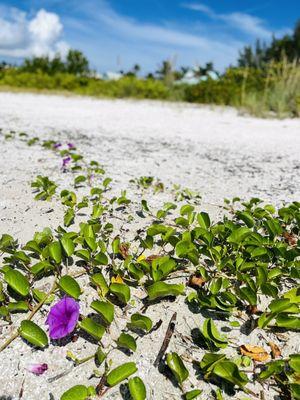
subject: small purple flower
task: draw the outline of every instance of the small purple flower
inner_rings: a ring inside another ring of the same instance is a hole
[[[71,160],[71,158],[69,155],[67,158],[66,156],[63,160],[63,163],[62,167],[65,168]]]
[[[53,145],[54,149],[57,149],[63,145],[59,142],[58,142]]]
[[[29,364],[26,369],[30,372],[36,375],[41,375],[48,370],[48,365],[45,363],[40,363],[42,364],[36,363],[32,364]]]
[[[79,318],[79,305],[73,298],[69,297],[65,297],[53,306],[51,308],[46,321],[46,324],[49,325],[49,334],[51,339],[59,339],[64,337],[71,333],[74,330]]]
[[[72,143],[67,143],[67,145],[69,149],[70,150],[75,149],[75,145]]]

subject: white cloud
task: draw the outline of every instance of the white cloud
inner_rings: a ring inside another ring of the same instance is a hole
[[[222,21],[226,24],[231,26],[232,28],[236,29],[256,38],[265,39],[270,39],[273,33],[271,30],[265,27],[265,21],[255,16],[245,13],[241,12],[237,12],[222,14],[217,13],[211,8],[201,3],[185,3],[181,5],[188,9],[201,12],[205,14],[212,19]]]
[[[14,8],[1,8],[0,10],[0,55],[4,56],[19,57],[25,57],[47,55],[51,57],[57,52],[61,51],[65,54],[68,48],[68,44],[61,39],[63,32],[63,27],[58,14],[48,12],[41,8],[32,19],[24,12]]]

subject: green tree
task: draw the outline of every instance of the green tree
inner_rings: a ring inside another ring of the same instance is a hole
[[[81,76],[86,75],[89,73],[89,64],[88,60],[81,51],[71,49],[68,53],[66,59],[66,70],[67,72],[72,74]]]

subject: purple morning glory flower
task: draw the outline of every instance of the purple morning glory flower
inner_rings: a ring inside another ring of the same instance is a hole
[[[51,308],[47,318],[46,322],[49,326],[49,334],[51,339],[59,339],[64,337],[71,333],[74,330],[79,318],[79,305],[73,298],[69,297],[65,297],[53,306]]]
[[[53,145],[54,149],[57,149],[63,145],[59,142],[58,142]]]
[[[66,156],[63,160],[63,165],[62,166],[63,168],[67,166],[67,164],[71,161],[71,157],[69,155],[67,158]]]
[[[41,375],[48,370],[48,365],[45,363],[40,364],[36,363],[34,364],[30,364],[27,366],[27,370],[32,373],[36,375]]]
[[[74,149],[75,149],[75,145],[72,143],[68,143],[67,145],[69,149],[69,150]]]

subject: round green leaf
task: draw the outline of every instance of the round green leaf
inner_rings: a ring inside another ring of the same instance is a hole
[[[174,375],[177,381],[181,384],[188,378],[189,374],[189,373],[180,357],[177,353],[174,352],[172,353],[167,354],[166,361],[169,368],[170,368]]]
[[[182,284],[168,284],[164,282],[156,282],[148,287],[147,290],[149,298],[149,300],[153,300],[159,298],[169,296],[176,296],[184,293],[184,285]]]
[[[48,345],[48,338],[46,334],[38,325],[33,322],[29,320],[23,320],[19,329],[20,335],[30,343],[36,346],[40,347],[44,347]]]
[[[60,400],[85,400],[88,398],[89,394],[88,389],[86,386],[82,385],[76,385],[68,390],[61,396]]]
[[[96,300],[91,303],[91,308],[92,308],[98,313],[99,313],[104,320],[107,324],[111,324],[114,318],[114,306],[110,303]]]
[[[119,347],[128,349],[134,351],[132,352],[136,351],[137,345],[135,339],[130,335],[122,332],[117,341],[117,343]]]
[[[110,292],[114,294],[118,299],[121,303],[126,304],[129,302],[130,298],[130,289],[128,285],[121,283],[112,283],[109,288]]]
[[[136,313],[131,316],[131,320],[129,324],[128,322],[128,327],[133,328],[139,329],[149,332],[152,327],[152,320],[148,317],[144,315],[138,314],[140,313]]]
[[[141,378],[137,377],[135,377],[130,379],[129,378],[128,384],[130,393],[133,400],[145,400],[146,398],[146,389],[144,384]]]
[[[4,279],[9,286],[10,287],[16,292],[20,295],[24,297],[28,296],[30,289],[29,281],[28,280],[22,273],[17,270],[10,269],[5,273],[4,278]]]
[[[111,371],[107,376],[107,384],[110,386],[114,386],[126,379],[137,371],[136,363],[132,362],[128,362],[121,365]]]
[[[80,326],[81,328],[95,338],[95,339],[100,340],[102,337],[105,331],[105,328],[101,325],[96,322],[91,318],[90,317],[86,317],[81,321]]]
[[[70,296],[76,299],[78,299],[81,293],[81,290],[79,285],[76,280],[72,277],[68,275],[63,275],[65,276],[62,276],[59,282],[59,285],[60,289]]]

